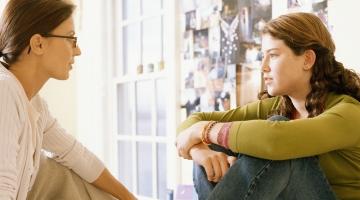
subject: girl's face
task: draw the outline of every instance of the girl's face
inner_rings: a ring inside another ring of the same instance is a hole
[[[47,50],[43,57],[44,69],[47,74],[50,78],[54,78],[60,80],[64,80],[68,79],[69,75],[69,71],[71,70],[74,63],[74,57],[80,55],[81,53],[80,49],[77,45],[75,39],[67,38],[63,38],[60,36],[73,37],[75,36],[73,17],[70,17],[62,23],[50,33],[52,36],[43,38],[47,40]],[[58,37],[52,37],[56,35]]]
[[[264,82],[266,87],[269,94],[273,96],[283,95],[294,96],[298,96],[298,95],[308,91],[310,87],[311,70],[307,69],[305,54],[299,56],[295,55],[292,51],[284,42],[284,41],[273,37],[269,34],[264,34],[262,41],[262,49],[264,57],[262,61],[262,69],[264,77]]]

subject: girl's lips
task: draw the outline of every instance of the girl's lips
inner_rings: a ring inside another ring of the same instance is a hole
[[[273,80],[273,79],[268,77],[264,77],[264,81],[266,85],[267,84]]]

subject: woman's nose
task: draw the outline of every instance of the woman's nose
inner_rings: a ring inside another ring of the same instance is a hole
[[[262,72],[269,72],[270,70],[269,63],[267,57],[264,57],[262,61],[261,66]]]
[[[74,50],[74,56],[78,56],[81,55],[81,50],[79,46],[77,45],[75,49]]]

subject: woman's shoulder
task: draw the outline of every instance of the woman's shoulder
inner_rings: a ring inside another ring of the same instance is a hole
[[[326,102],[326,108],[330,108],[338,104],[342,103],[346,103],[358,105],[360,106],[360,102],[356,99],[353,97],[349,95],[343,94],[329,93]]]
[[[21,97],[22,93],[21,89],[18,85],[17,81],[14,77],[6,68],[1,65],[0,66],[0,89],[1,93],[0,97],[12,98],[16,98]]]

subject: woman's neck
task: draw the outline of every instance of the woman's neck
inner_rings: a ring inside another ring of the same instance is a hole
[[[24,61],[19,61],[11,65],[9,71],[18,79],[22,86],[28,99],[31,100],[39,91],[49,78],[43,75],[39,69],[37,64],[34,61],[32,62],[28,60],[26,62]]]
[[[293,97],[295,96],[289,96],[290,100],[291,98],[292,103],[295,108],[295,110],[292,116],[293,116],[294,119],[300,119],[307,118],[309,113],[308,112],[305,106],[306,100],[306,95],[302,96]]]

